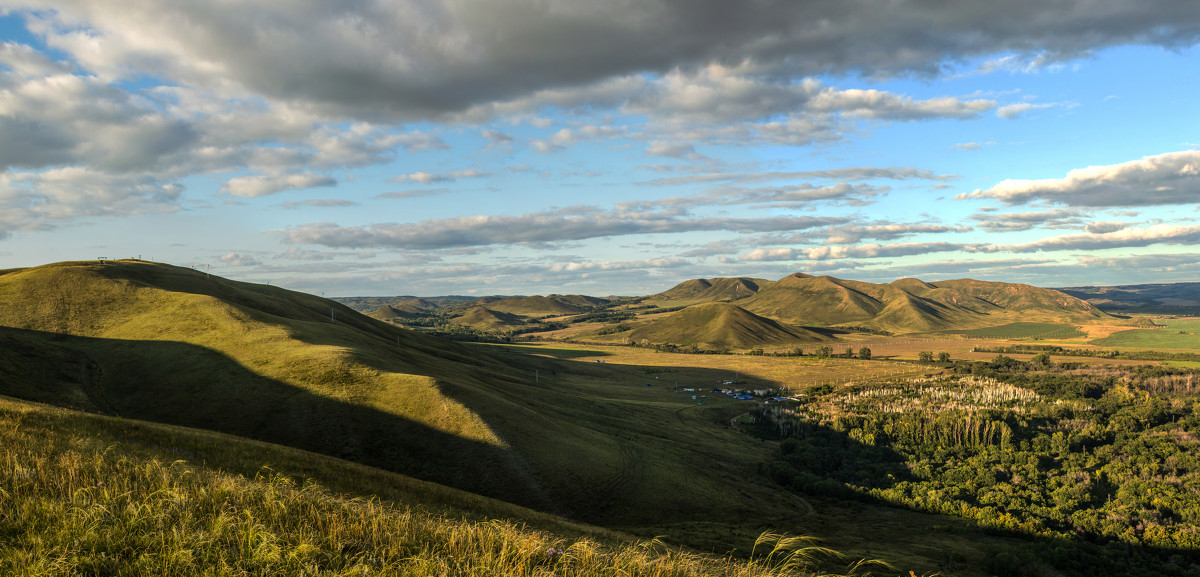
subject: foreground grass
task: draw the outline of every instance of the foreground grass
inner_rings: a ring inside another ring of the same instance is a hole
[[[128,429],[129,422],[0,399],[0,575],[529,575],[762,576],[814,574],[820,562],[838,556],[802,541],[771,536],[758,545],[758,561],[717,559],[667,547],[656,541],[633,543],[529,528],[522,520],[492,520],[396,501],[338,495],[317,483],[264,468],[252,476],[171,458],[171,450],[140,443],[141,432],[118,437],[112,431]],[[137,431],[188,436],[187,431],[139,423]],[[866,574],[867,564],[846,565],[843,573]]]

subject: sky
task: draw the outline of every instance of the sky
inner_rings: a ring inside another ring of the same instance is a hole
[[[137,257],[328,296],[573,294],[636,295],[658,293],[686,279],[743,276],[776,280],[795,272],[874,282],[974,278],[1054,287],[1200,281],[1200,11],[1192,0],[834,1],[580,0],[238,0],[0,0],[0,269],[34,266],[58,261]]]

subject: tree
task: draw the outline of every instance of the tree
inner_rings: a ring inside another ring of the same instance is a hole
[[[854,357],[854,353],[852,349],[852,347],[847,346],[845,353],[845,357],[848,358],[852,358]]]
[[[822,346],[817,347],[815,355],[821,358],[830,358],[833,354],[833,348],[830,346]]]
[[[919,360],[922,362],[933,362],[933,353],[930,351],[921,351],[919,354]]]
[[[859,351],[859,358],[866,360],[869,360],[871,357],[871,350],[867,347],[862,347]]]
[[[1030,361],[1033,365],[1044,368],[1048,368],[1051,364],[1051,358],[1048,352],[1041,352],[1033,357]]]
[[[950,354],[947,352],[940,352],[938,355],[938,361],[942,363],[949,363],[951,360]]]

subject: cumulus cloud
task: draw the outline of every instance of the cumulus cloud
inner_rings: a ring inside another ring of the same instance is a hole
[[[1014,119],[1030,111],[1051,108],[1058,106],[1060,104],[1048,103],[1042,103],[1038,104],[1025,102],[1008,105],[1003,106],[997,109],[996,114],[998,117],[1006,119]]]
[[[396,182],[403,182],[408,181],[426,184],[452,182],[461,179],[478,178],[490,176],[490,173],[474,169],[466,169],[447,173],[433,173],[425,171],[420,171],[395,177],[389,180]]]
[[[218,257],[221,262],[229,266],[238,267],[242,267],[253,266],[261,264],[258,260],[251,256],[235,252],[230,252]]]
[[[628,127],[620,126],[585,125],[581,126],[561,129],[545,139],[539,139],[531,141],[531,145],[537,152],[548,153],[571,147],[582,141],[601,139],[609,139],[627,135]]]
[[[675,70],[700,70],[714,62],[747,62],[758,72],[775,77],[858,72],[874,75],[939,72],[945,63],[980,55],[1037,53],[1043,61],[1062,60],[1119,44],[1148,44],[1180,48],[1196,42],[1200,18],[1188,3],[1163,4],[1150,11],[1134,0],[1109,1],[1101,11],[1085,0],[1044,2],[932,4],[905,0],[882,5],[864,0],[811,4],[779,0],[747,6],[636,1],[614,7],[564,1],[454,2],[254,3],[251,11],[242,4],[199,2],[142,2],[136,8],[118,0],[24,0],[37,29],[53,47],[70,55],[103,78],[167,75],[193,85],[234,89],[365,119],[384,117],[403,120],[464,111],[473,107],[521,98],[542,90],[562,89],[648,72],[666,75]]]
[[[621,210],[648,210],[662,208],[690,208],[709,205],[763,205],[773,207],[796,207],[815,202],[841,202],[851,204],[864,204],[870,198],[886,192],[888,187],[878,187],[865,184],[853,184],[841,183],[828,186],[816,186],[809,183],[790,186],[749,188],[729,186],[717,188],[702,194],[684,197],[671,197],[648,201],[637,201],[618,204],[617,208]]]
[[[289,190],[336,186],[338,181],[330,176],[310,173],[302,174],[270,175],[241,176],[230,179],[221,187],[221,192],[235,196],[244,197],[255,197],[268,195]]]
[[[1030,252],[1064,250],[1095,250],[1115,248],[1141,247],[1159,244],[1185,245],[1200,242],[1200,226],[1190,225],[1157,225],[1144,228],[1124,228],[1110,232],[1074,234],[1046,238],[1028,243],[1001,245],[990,245],[979,249],[986,252]]]
[[[284,208],[292,209],[304,207],[327,208],[345,207],[358,205],[355,202],[343,199],[311,199],[302,201],[286,201],[280,205]]]
[[[929,243],[903,243],[883,245],[877,244],[870,244],[850,246],[825,246],[802,249],[798,248],[760,248],[738,256],[739,261],[766,261],[817,260],[861,258],[893,257],[963,250],[969,245],[944,242],[931,242]]]
[[[804,171],[781,171],[746,173],[727,172],[723,173],[710,173],[676,177],[660,178],[644,182],[643,184],[661,186],[724,182],[745,184],[763,182],[811,179],[825,179],[849,181],[855,181],[879,179],[886,180],[922,180],[945,181],[957,179],[956,175],[940,175],[930,170],[910,167],[848,167],[835,169]]]
[[[1071,170],[1065,178],[1034,180],[1006,180],[989,189],[958,195],[956,199],[992,198],[1011,205],[1038,200],[1085,207],[1125,207],[1195,203],[1200,196],[1200,151],[1188,150],[1145,157],[1136,161]]]
[[[847,219],[832,217],[772,217],[755,219],[690,217],[679,211],[645,212],[612,212],[571,209],[526,214],[519,216],[477,216],[430,220],[406,224],[375,224],[366,226],[344,227],[331,223],[313,223],[280,231],[284,242],[292,244],[313,244],[339,248],[380,247],[410,249],[430,249],[508,244],[552,243],[610,236],[701,231],[761,232],[805,229],[840,223]]]
[[[1059,209],[1050,211],[1015,213],[1001,213],[989,211],[974,215],[969,218],[979,222],[979,226],[990,232],[1011,232],[1029,230],[1036,227],[1047,228],[1077,227],[1083,223],[1081,211],[1072,209]]]
[[[111,174],[80,167],[65,167],[46,170],[38,173],[22,172],[0,173],[0,232],[6,233],[18,230],[33,230],[51,228],[58,222],[85,217],[102,216],[121,216],[151,212],[168,212],[179,210],[178,202],[184,190],[183,186],[176,182],[135,174]]]

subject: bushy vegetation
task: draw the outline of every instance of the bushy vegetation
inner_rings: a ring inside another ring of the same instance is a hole
[[[1093,367],[1051,364],[1047,357],[1024,362],[1001,356],[987,362],[958,362],[953,367],[959,375],[907,381],[818,396],[792,410],[776,408],[759,416],[784,440],[769,471],[775,480],[801,493],[870,500],[971,519],[985,531],[1025,536],[1034,546],[994,551],[985,570],[1002,575],[1036,575],[1049,570],[1071,575],[1191,575],[1200,569],[1200,376],[1195,371],[1159,366]]]

